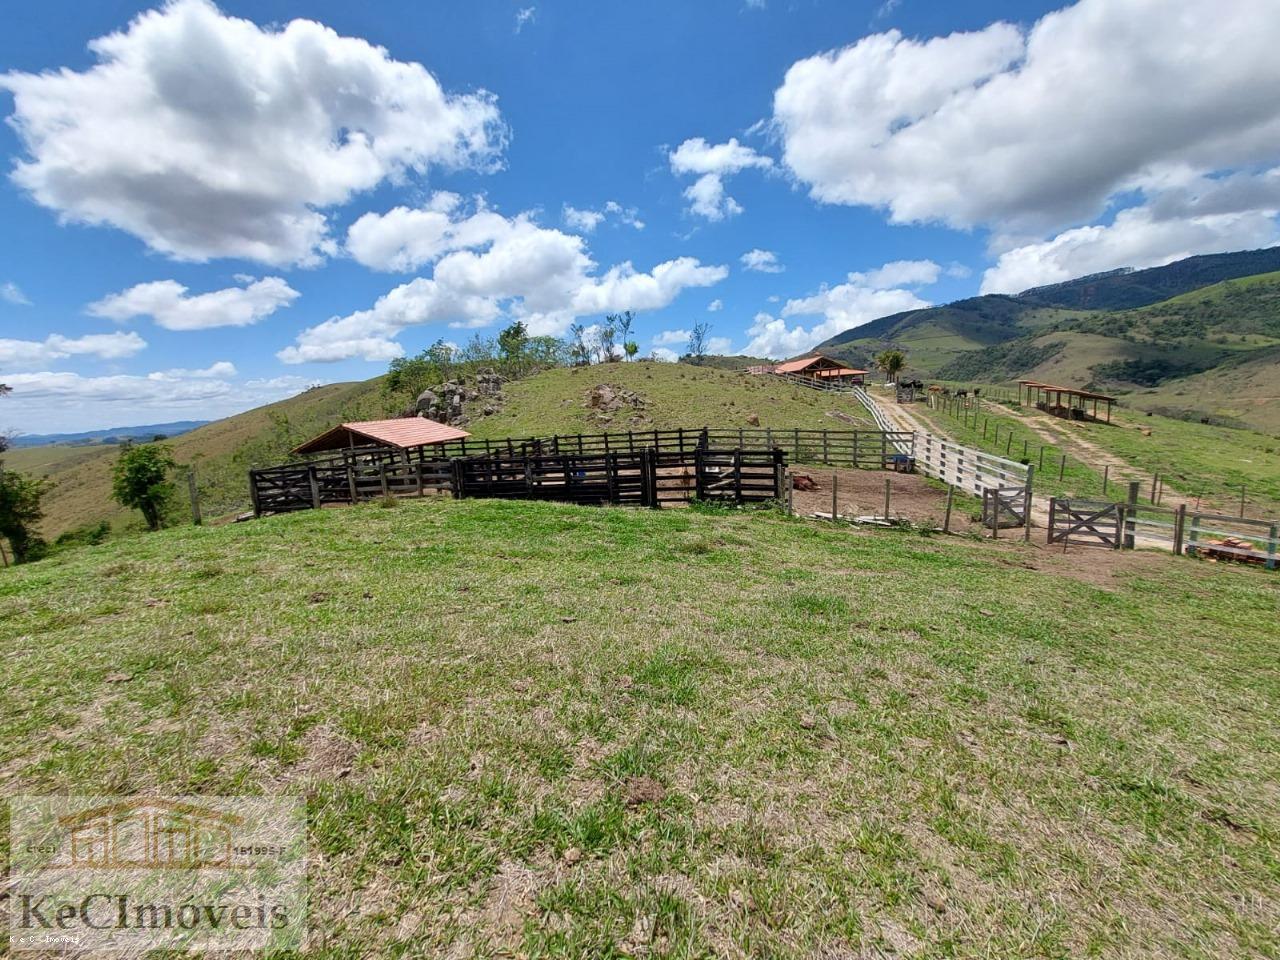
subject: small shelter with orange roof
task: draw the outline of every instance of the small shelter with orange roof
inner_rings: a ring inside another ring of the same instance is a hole
[[[759,367],[751,368],[750,372],[768,372],[773,374],[807,378],[822,383],[829,383],[847,386],[862,386],[867,371],[850,367],[841,361],[819,354],[814,354],[783,362],[772,367]]]

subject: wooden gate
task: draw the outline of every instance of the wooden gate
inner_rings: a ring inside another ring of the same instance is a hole
[[[1014,528],[1026,526],[1027,489],[1023,487],[997,487],[983,490],[983,505],[982,522],[984,528]]]
[[[1055,499],[1050,500],[1048,532],[1048,543],[1054,543],[1101,546],[1113,549],[1120,549],[1124,529],[1123,504],[1104,501]]]

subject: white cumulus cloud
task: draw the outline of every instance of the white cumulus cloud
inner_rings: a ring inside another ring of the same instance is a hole
[[[571,229],[590,234],[602,223],[614,216],[618,221],[639,230],[645,229],[645,223],[639,217],[637,208],[631,207],[624,207],[616,201],[609,200],[600,209],[584,208],[576,208],[566,203],[562,209],[562,217],[565,225]]]
[[[301,332],[295,344],[277,354],[287,364],[356,358],[382,362],[404,352],[394,338],[404,327],[441,322],[456,328],[481,327],[505,317],[523,320],[533,334],[562,334],[576,318],[627,310],[643,311],[667,306],[686,288],[711,286],[727,277],[727,267],[702,265],[697,259],[683,257],[657,264],[650,272],[639,272],[627,261],[599,274],[582,237],[540,226],[526,213],[508,218],[486,208],[465,216],[457,211],[408,211],[400,207],[385,215],[367,214],[354,224],[346,246],[366,266],[383,269],[413,269],[432,263],[431,275],[417,277],[383,295],[371,308],[331,319]]]
[[[907,287],[928,285],[936,281],[942,269],[930,261],[895,261],[869,271],[849,273],[846,283],[823,288],[814,295],[786,301],[778,318],[763,312],[757,314],[747,332],[750,340],[743,352],[752,356],[785,357],[800,353],[837,334],[883,316],[931,305]],[[785,317],[821,316],[821,321],[809,327],[787,325]]]
[[[667,346],[687,343],[691,335],[690,330],[680,329],[662,331],[653,337],[651,342],[657,346]]]
[[[708,312],[718,312],[722,310],[724,306],[723,301],[718,298],[713,300],[708,304],[707,309]]]
[[[150,317],[160,326],[170,330],[185,331],[222,327],[251,325],[290,303],[300,295],[278,276],[259,279],[240,278],[246,285],[193,295],[188,294],[188,288],[172,279],[139,284],[89,305],[88,312],[92,315],[123,322],[141,316]]]
[[[690,205],[690,212],[712,221],[718,221],[742,212],[742,206],[725,192],[724,179],[747,169],[754,168],[770,171],[774,166],[773,158],[757,153],[753,148],[740,144],[735,137],[722,144],[711,144],[702,137],[686,139],[667,157],[674,175],[695,175],[698,179],[683,192]]]
[[[775,252],[755,248],[741,255],[740,261],[748,271],[774,274],[783,272],[786,268],[778,261]]]
[[[41,341],[10,339],[0,339],[0,364],[13,368],[34,366],[73,356],[92,356],[100,359],[113,360],[123,359],[135,355],[148,345],[137,333],[91,334],[73,338],[53,333]]]
[[[895,30],[867,37],[850,46],[796,62],[774,96],[774,122],[783,142],[784,162],[820,202],[886,207],[895,222],[939,221],[953,226],[996,225],[1003,232],[1041,233],[1095,219],[1113,199],[1130,191],[1159,192],[1173,175],[1242,169],[1274,159],[1280,151],[1280,112],[1274,92],[1280,85],[1280,18],[1261,0],[1084,0],[1045,16],[1025,33],[1007,22],[927,40],[908,39]]]
[[[276,265],[314,263],[333,250],[325,208],[343,204],[357,192],[434,167],[493,169],[505,144],[506,133],[493,97],[486,93],[447,94],[423,64],[393,60],[385,50],[305,19],[270,28],[223,14],[208,0],[173,0],[159,9],[141,14],[124,29],[90,42],[98,63],[86,69],[0,75],[0,87],[14,94],[12,125],[27,153],[12,170],[15,183],[64,220],[114,226],[138,237],[154,250],[184,261],[236,256]]]

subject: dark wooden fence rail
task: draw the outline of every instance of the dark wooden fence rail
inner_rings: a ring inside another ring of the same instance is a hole
[[[913,446],[913,432],[874,429],[824,430],[757,428],[683,428],[667,430],[616,431],[593,434],[572,434],[492,440],[469,438],[418,451],[409,459],[403,452],[380,447],[358,447],[284,466],[304,469],[306,465],[335,466],[433,460],[444,460],[490,454],[578,454],[637,453],[650,448],[663,452],[687,452],[699,447],[766,451],[779,448],[785,451],[791,462],[882,469]]]
[[[782,499],[786,461],[784,450],[723,450],[696,446],[686,450],[641,449],[633,453],[540,453],[530,449],[428,461],[380,460],[362,463],[329,461],[250,471],[250,488],[256,515],[319,508],[328,503],[352,503],[371,498],[448,492],[457,497],[488,497],[553,500],[586,504],[617,504],[655,507],[694,499],[746,503]]]

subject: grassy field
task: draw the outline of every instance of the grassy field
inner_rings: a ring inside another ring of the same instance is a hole
[[[828,414],[834,410],[871,427],[864,409],[852,398],[808,390],[767,378],[683,364],[641,362],[549,371],[510,385],[497,413],[483,416],[484,400],[468,404],[472,434],[487,438],[627,430],[633,416],[638,429],[713,426],[747,426],[751,413],[766,427],[849,429],[852,425]],[[329,385],[210,424],[169,441],[179,464],[195,464],[205,515],[215,517],[248,508],[247,469],[288,461],[292,447],[342,421],[392,416],[412,405],[412,398],[387,395],[379,379]],[[118,533],[142,530],[140,515],[123,510],[110,499],[110,471],[119,449],[114,446],[50,446],[11,451],[4,457],[8,467],[49,477],[56,485],[47,498],[43,532],[48,538],[105,519]],[[604,383],[639,394],[643,404],[618,410],[608,421],[585,403],[589,390]],[[186,518],[185,487],[172,509],[176,519]]]
[[[956,415],[919,404],[911,406],[911,414],[968,445],[1020,459],[1025,439],[1031,462],[1039,466],[1039,446],[1046,446],[1045,463],[1035,486],[1049,496],[1101,496],[1103,468],[1109,458],[1123,461],[1124,467],[1111,466],[1110,479],[1140,479],[1146,497],[1154,473],[1162,475],[1166,488],[1225,511],[1238,512],[1243,487],[1247,515],[1262,518],[1280,517],[1280,439],[1262,433],[1190,422],[1120,407],[1114,410],[1111,424],[1064,421],[1008,404],[984,403],[979,417]],[[1069,456],[1063,480],[1058,479],[1061,454]],[[1111,490],[1118,499],[1124,494]],[[1000,440],[995,441],[997,424]]]
[[[507,386],[507,399],[497,413],[477,418],[466,428],[478,437],[499,438],[628,429],[634,417],[637,429],[664,429],[695,426],[749,427],[748,418],[754,415],[762,428],[852,429],[854,425],[832,415],[834,411],[857,420],[865,428],[875,428],[864,408],[852,397],[807,389],[776,378],[682,364],[639,362],[624,364],[553,369]],[[588,393],[599,384],[633,392],[643,400],[640,406],[624,405],[605,420],[587,404]],[[483,400],[470,405],[473,414],[483,407]]]
[[[312,850],[311,955],[323,957],[1100,956],[1225,957],[1280,955],[1280,676],[1276,668],[1280,579],[1264,573],[1148,554],[1071,553],[890,532],[862,533],[763,513],[595,509],[527,502],[433,500],[300,514],[217,528],[185,528],[105,544],[0,573],[0,786],[5,792],[291,794],[306,798]]]

